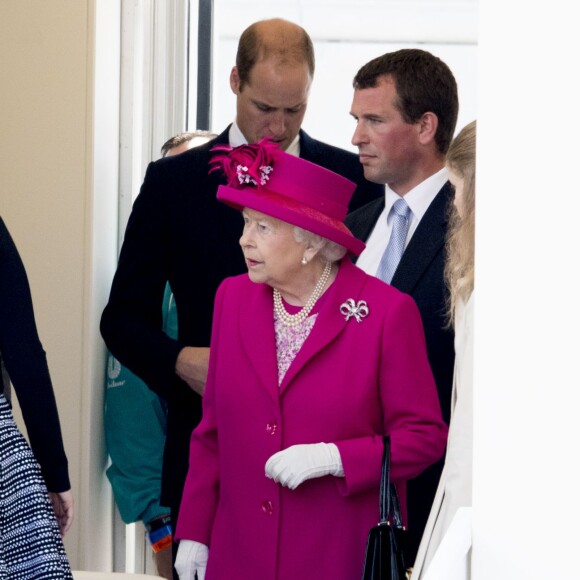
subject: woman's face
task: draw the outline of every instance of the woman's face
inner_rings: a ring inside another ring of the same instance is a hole
[[[265,214],[245,207],[242,213],[244,221],[243,233],[240,239],[240,244],[243,251],[250,279],[257,283],[265,283],[275,288],[283,290],[292,286],[301,275],[301,260],[304,255],[305,248],[303,244],[297,242],[294,236],[294,226]]]
[[[464,218],[465,213],[464,198],[464,178],[459,175],[454,169],[448,168],[448,174],[449,180],[454,187],[455,191],[454,204],[457,210],[460,217]]]

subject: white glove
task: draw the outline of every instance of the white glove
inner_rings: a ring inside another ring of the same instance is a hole
[[[276,482],[293,490],[306,480],[329,475],[343,477],[344,473],[340,454],[335,444],[318,443],[316,444],[307,444],[295,445],[276,453],[269,458],[265,466],[265,475]]]
[[[195,580],[197,575],[197,580],[204,580],[208,559],[209,550],[207,546],[201,543],[190,540],[184,539],[180,540],[175,562],[174,566],[180,580]]]

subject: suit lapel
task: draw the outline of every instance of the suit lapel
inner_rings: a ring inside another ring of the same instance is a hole
[[[344,316],[340,312],[341,305],[350,298],[357,302],[364,286],[366,276],[360,270],[350,263],[349,257],[342,260],[337,278],[328,290],[328,295],[324,297],[324,302],[310,334],[302,346],[286,373],[280,387],[281,394],[288,388],[303,368],[323,349],[329,344],[343,331],[347,324]]]
[[[385,196],[380,197],[348,215],[346,221],[346,225],[357,238],[364,241],[368,240],[371,233],[374,228],[376,223],[385,207]]]
[[[246,356],[254,370],[256,375],[275,402],[278,402],[278,376],[273,312],[272,291],[271,287],[265,284],[257,284],[251,287],[244,300],[244,307],[240,309],[238,334],[241,338],[242,345]]]
[[[317,163],[320,156],[320,149],[316,141],[309,136],[304,130],[300,130],[299,137],[300,157],[310,162]]]
[[[393,286],[406,293],[411,293],[424,272],[438,253],[442,250],[445,243],[449,199],[451,195],[451,187],[447,182],[436,196],[421,220],[410,242],[403,255],[391,282]]]

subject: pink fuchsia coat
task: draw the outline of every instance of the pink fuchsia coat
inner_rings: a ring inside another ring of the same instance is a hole
[[[175,538],[196,540],[210,546],[206,580],[355,580],[361,577],[367,533],[377,522],[383,434],[389,434],[392,442],[392,473],[405,506],[405,483],[443,455],[447,432],[427,358],[420,316],[412,298],[368,275],[345,259],[332,286],[326,292],[312,331],[278,387],[272,291],[268,285],[251,283],[247,275],[226,279],[218,290],[215,305],[209,374],[203,402],[203,419],[192,435],[189,468]],[[265,463],[271,455],[292,445],[333,441],[340,451],[345,478],[329,476],[306,481],[294,491],[285,488],[265,477]],[[340,313],[341,304],[350,298],[367,302],[370,314],[359,322]]]

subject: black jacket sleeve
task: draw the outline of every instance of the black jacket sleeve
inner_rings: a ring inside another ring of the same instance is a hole
[[[31,447],[39,464],[48,489],[53,492],[70,490],[67,459],[64,450],[56,402],[47,364],[46,355],[39,338],[36,326],[29,284],[24,266],[13,240],[4,223],[0,217],[0,351],[7,371],[18,399],[26,427]]]

